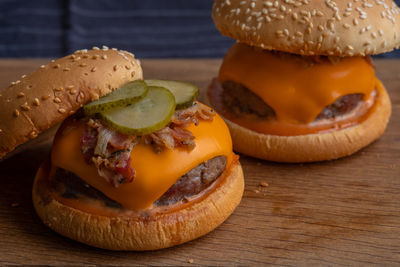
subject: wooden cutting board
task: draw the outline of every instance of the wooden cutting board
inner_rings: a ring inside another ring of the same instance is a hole
[[[232,216],[216,230],[199,239],[173,248],[150,252],[112,252],[86,246],[58,235],[43,225],[33,210],[31,199],[31,188],[34,174],[49,151],[51,140],[51,133],[46,141],[31,145],[22,152],[0,163],[0,264],[81,265],[86,264],[115,265],[261,265],[269,263],[280,265],[400,265],[400,60],[376,60],[376,66],[378,75],[386,86],[392,99],[393,113],[387,130],[381,139],[351,157],[328,162],[312,164],[279,164],[241,156],[246,182],[243,200]],[[203,93],[212,77],[216,76],[221,60],[143,60],[145,77],[186,80],[199,85]],[[46,61],[42,60],[0,60],[0,89],[27,73]],[[267,187],[260,186],[260,182],[267,182]]]

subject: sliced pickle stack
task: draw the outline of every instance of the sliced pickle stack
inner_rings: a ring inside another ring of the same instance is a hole
[[[83,108],[85,115],[89,116],[98,113],[118,107],[123,107],[134,103],[142,98],[146,96],[148,90],[147,85],[143,82],[145,81],[138,80],[129,82],[124,85],[106,96],[103,97],[96,101],[86,104]]]
[[[88,104],[83,107],[85,115],[90,116],[97,114],[100,119],[109,127],[124,134],[137,135],[145,135],[156,131],[166,126],[169,122],[176,109],[181,109],[191,106],[198,95],[199,91],[197,87],[191,84],[177,81],[157,80],[146,80],[144,81],[136,81],[130,82],[106,96],[94,102]]]
[[[199,92],[199,88],[189,83],[181,82],[177,81],[163,80],[145,80],[145,83],[149,86],[154,86],[163,87],[169,90],[174,95],[176,103],[176,109],[183,109],[188,107],[192,105],[193,101],[197,99]]]

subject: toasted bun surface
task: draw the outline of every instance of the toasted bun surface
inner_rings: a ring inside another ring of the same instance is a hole
[[[240,202],[244,188],[244,182],[242,170],[240,163],[236,161],[226,177],[221,177],[222,181],[200,201],[189,202],[182,208],[144,217],[139,215],[132,217],[107,217],[86,213],[62,204],[53,197],[47,181],[48,167],[45,163],[39,170],[35,178],[33,190],[33,200],[34,206],[39,216],[46,225],[62,235],[92,246],[113,250],[155,250],[181,244],[199,237],[211,231],[226,220]]]
[[[380,137],[385,130],[391,114],[391,105],[389,97],[384,87],[381,83],[377,88],[378,95],[375,104],[374,109],[368,118],[355,126],[336,131],[325,133],[294,136],[282,136],[262,134],[248,129],[224,118],[230,130],[235,151],[257,158],[278,162],[314,162],[335,159],[346,156],[351,155]],[[204,103],[209,103],[208,98]]]
[[[139,61],[129,52],[103,47],[103,49],[83,50],[77,51],[73,54],[54,61],[46,65],[42,65],[39,69],[15,82],[8,87],[0,91],[0,112],[1,116],[0,125],[0,159],[17,146],[31,139],[36,138],[38,134],[56,124],[75,112],[84,104],[107,94],[127,82],[133,80],[142,79],[142,70]]]
[[[274,1],[254,0],[250,1],[234,0],[215,0],[212,16],[218,30],[223,34],[244,43],[266,49],[306,55],[319,55],[348,56],[376,54],[390,51],[400,46],[400,10],[393,0],[371,1],[358,1],[332,0],[288,1],[280,0]]]

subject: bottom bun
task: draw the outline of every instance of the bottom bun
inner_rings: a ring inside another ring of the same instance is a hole
[[[197,200],[186,203],[180,207],[153,214],[128,216],[103,216],[87,213],[62,204],[54,198],[48,181],[49,169],[49,163],[44,163],[36,174],[33,189],[33,204],[39,216],[46,225],[60,234],[89,245],[110,250],[152,250],[170,247],[195,239],[210,232],[227,219],[240,202],[244,188],[244,180],[241,166],[239,162],[235,160],[230,170],[225,171],[217,181],[213,189]]]
[[[389,97],[386,90],[379,81],[376,91],[378,92],[374,106],[372,111],[368,118],[356,125],[351,127],[331,132],[293,136],[282,136],[263,134],[250,130],[224,118],[230,130],[235,151],[250,156],[270,161],[294,163],[299,162],[312,162],[330,160],[351,155],[380,137],[385,130],[391,114],[391,105]],[[209,104],[210,102],[207,98],[205,103]]]

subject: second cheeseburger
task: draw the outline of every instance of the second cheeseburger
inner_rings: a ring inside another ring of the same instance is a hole
[[[153,250],[180,244],[206,234],[224,221],[240,202],[244,186],[242,170],[237,157],[233,152],[229,131],[223,120],[210,108],[196,101],[198,90],[195,86],[181,82],[157,80],[143,81],[140,63],[129,52],[105,49],[82,50],[46,65],[2,91],[3,97],[15,99],[13,104],[5,103],[3,113],[11,115],[8,122],[2,122],[1,151],[2,155],[27,139],[36,137],[29,132],[38,133],[65,118],[55,137],[49,160],[44,163],[36,175],[33,190],[33,200],[36,211],[45,224],[60,234],[90,245],[111,250]],[[30,109],[19,109],[19,101],[33,103]]]
[[[213,19],[221,33],[238,40],[225,57],[219,72],[219,78],[214,80],[208,91],[208,99],[214,108],[226,119],[231,130],[235,150],[259,158],[282,162],[302,162],[328,160],[350,155],[380,137],[386,128],[391,112],[390,100],[384,87],[375,74],[375,69],[370,55],[391,51],[400,44],[400,18],[399,9],[393,1],[307,1],[233,1],[216,0],[213,9]]]

